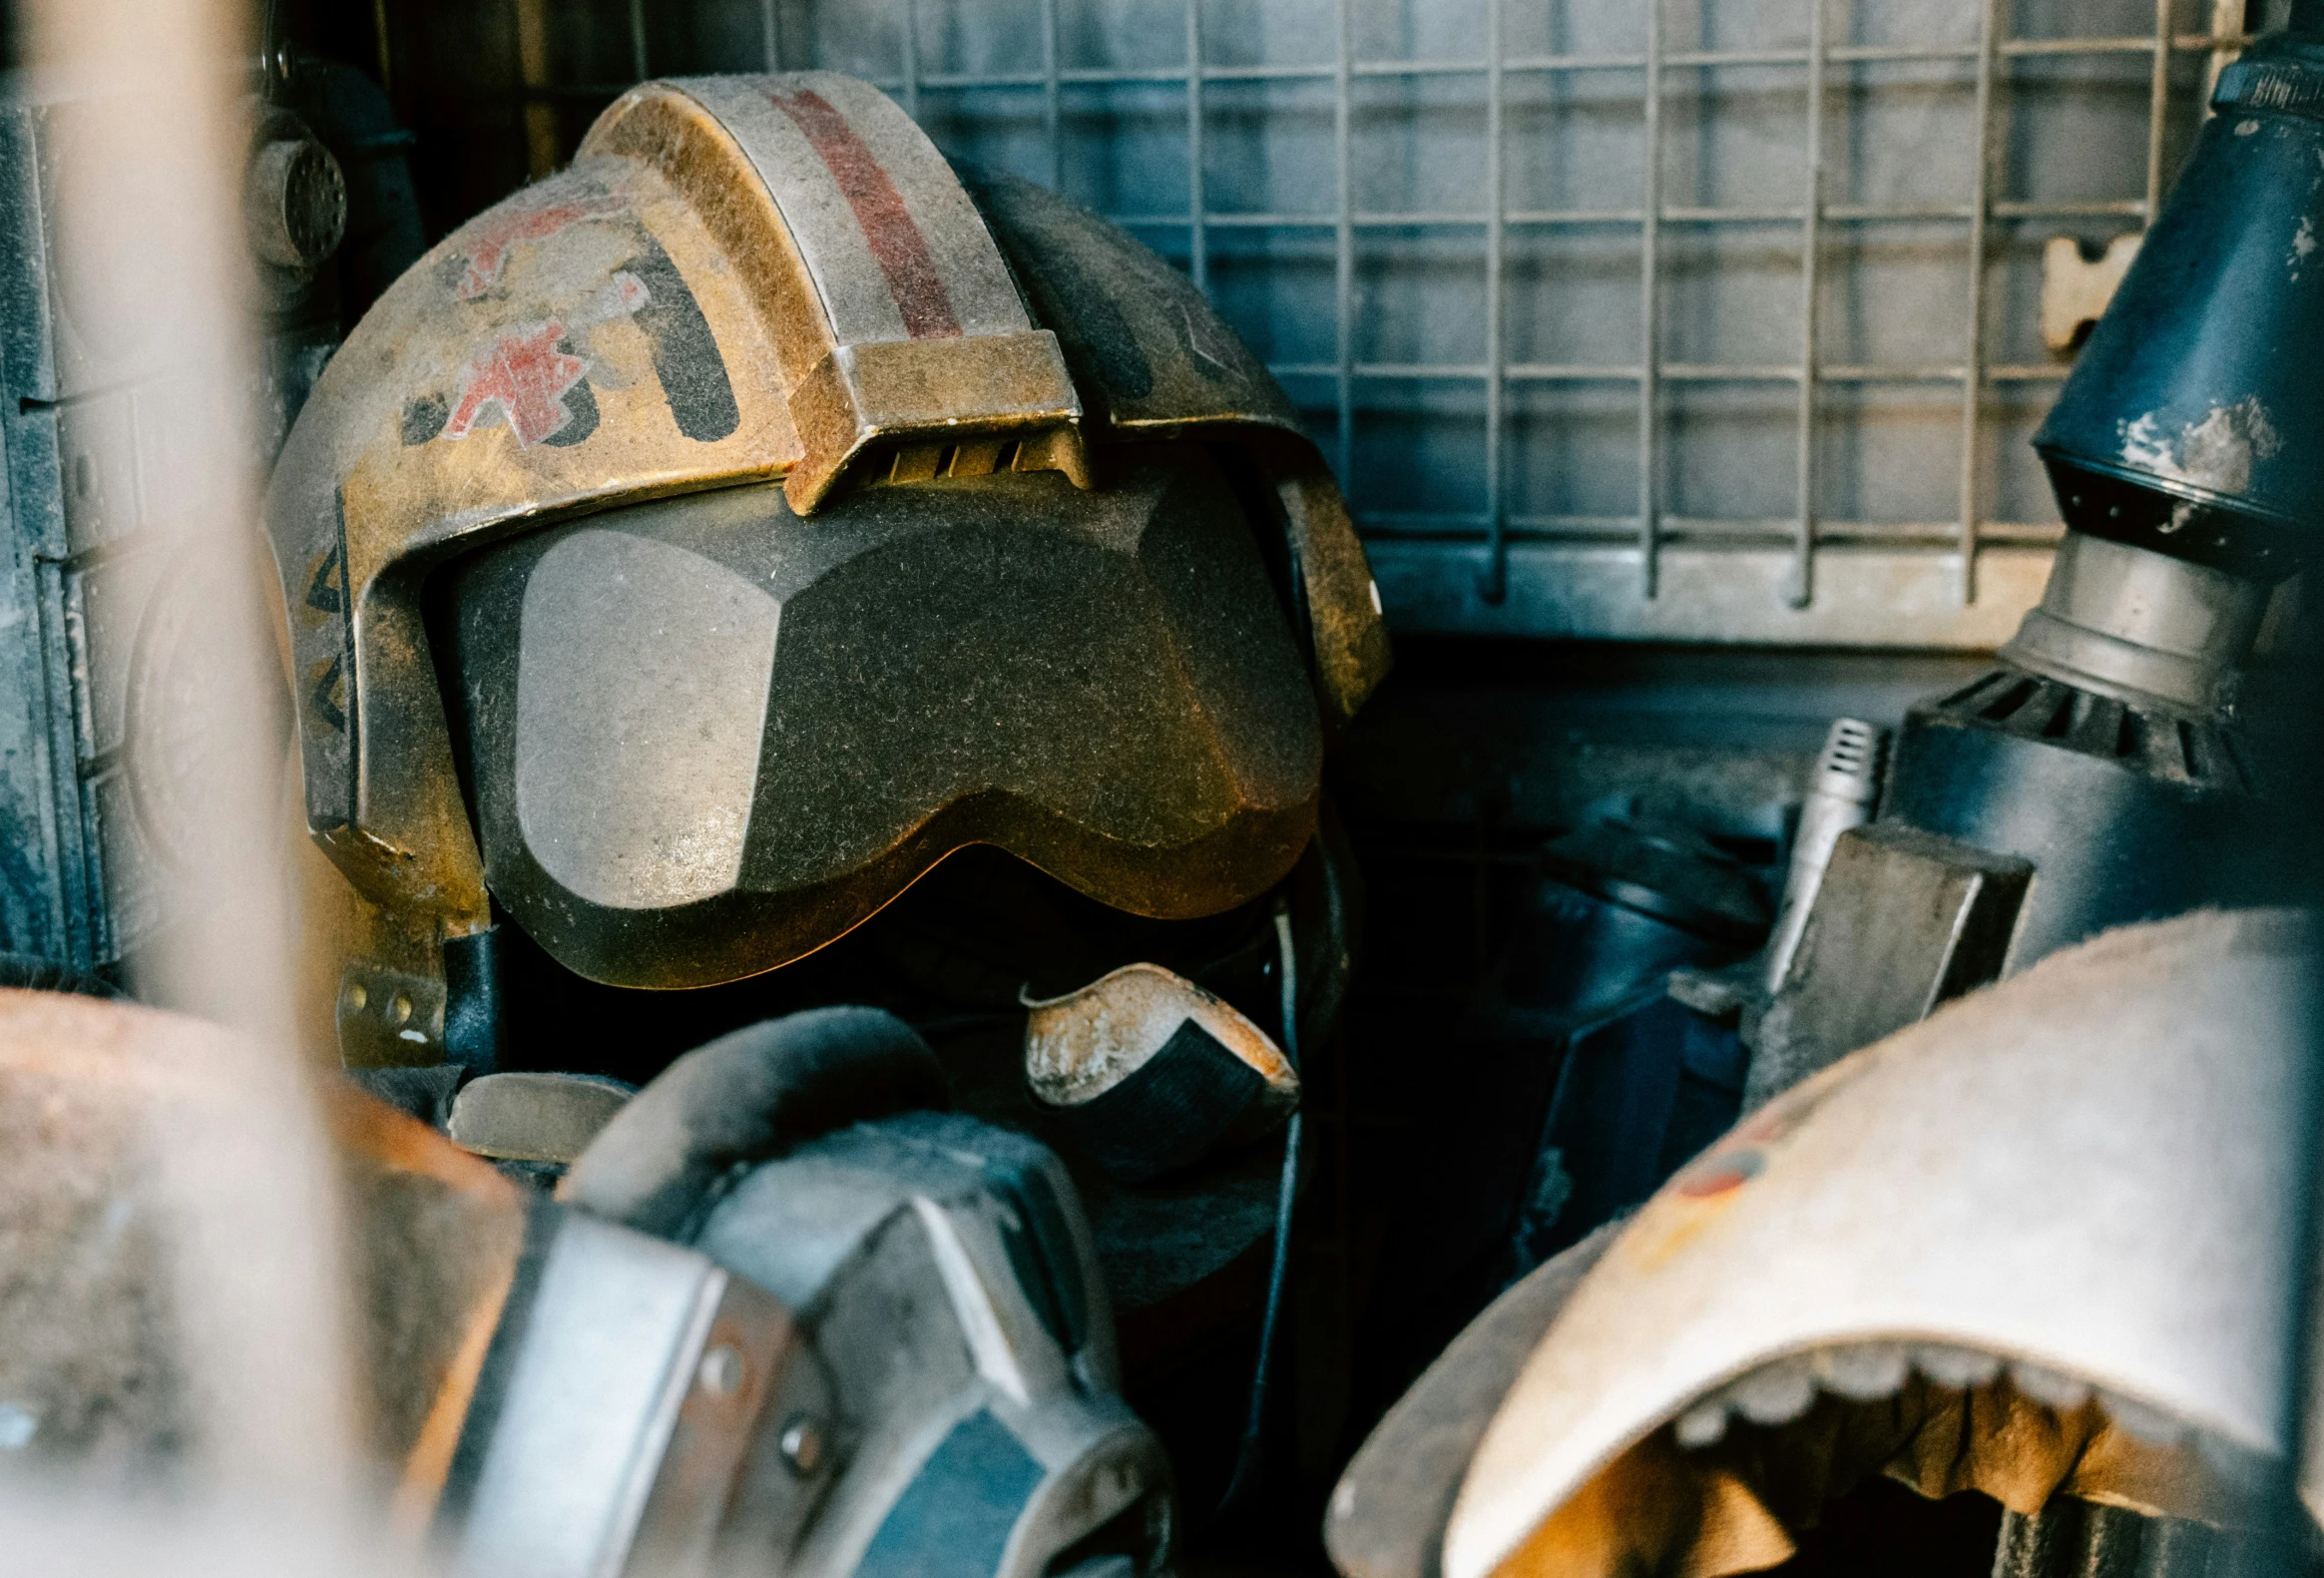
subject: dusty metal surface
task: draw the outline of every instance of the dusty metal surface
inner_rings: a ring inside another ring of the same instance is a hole
[[[617,1081],[563,1073],[516,1071],[482,1075],[464,1085],[450,1105],[443,1127],[451,1141],[474,1154],[496,1159],[563,1164],[573,1162],[634,1093]]]
[[[780,358],[787,406],[803,450],[785,477],[794,508],[811,511],[871,448],[997,436],[1034,442],[1016,456],[1030,470],[1037,455],[1088,481],[1078,439],[1081,407],[1051,333],[1034,327],[976,209],[923,134],[888,99],[859,81],[826,72],[773,77],[711,77],[643,85],[607,110],[580,153],[626,154],[665,167],[717,238],[729,265],[745,279]]]
[[[1638,1453],[1677,1472],[1658,1486],[1718,1492],[1721,1472],[1761,1485],[1744,1457],[1699,1454],[1734,1431],[1823,1417],[1816,1409],[1897,1395],[1915,1373],[1937,1391],[2004,1387],[1991,1404],[2084,1419],[2034,1450],[1976,1454],[1893,1466],[1932,1495],[1967,1468],[2008,1505],[2036,1511],[2058,1485],[2110,1479],[2118,1501],[2181,1516],[2235,1519],[2235,1484],[2261,1456],[2279,1451],[2294,1252],[2287,1206],[2297,1151],[2288,1096],[2304,1021],[2307,930],[2287,914],[2247,911],[2127,928],[1954,1007],[1831,1070],[1753,1118],[1677,1177],[1626,1230],[1525,1366],[1472,1462],[1443,1549],[1449,1578],[1477,1578],[1544,1533],[1553,1512],[1612,1507],[1588,1486]]]
[[[2004,666],[1977,683],[1914,708],[1898,735],[1893,776],[1882,805],[1882,818],[2034,863],[2038,871],[2008,944],[2005,974],[2113,926],[2207,906],[2298,901],[2298,864],[2278,858],[2266,842],[2276,824],[2260,807],[2286,766],[2263,752],[2239,725],[2154,713]]]
[[[1121,441],[1164,438],[1236,442],[1259,454],[1276,488],[1312,650],[1318,695],[1335,725],[1350,720],[1389,671],[1391,661],[1378,589],[1336,480],[1267,369],[1198,291],[1155,256],[1079,206],[1032,184],[996,172],[970,169],[963,174],[1044,321],[1054,325],[1099,430]]]
[[[201,843],[222,819],[205,784],[240,724],[235,698],[271,681],[222,663],[212,618],[222,607],[243,613],[259,575],[238,494],[274,450],[337,338],[341,240],[350,232],[349,192],[327,143],[347,144],[350,101],[324,102],[311,78],[271,83],[224,76],[219,145],[202,142],[205,193],[218,158],[220,274],[214,286],[182,217],[196,187],[171,166],[193,143],[124,152],[123,138],[154,137],[164,111],[106,73],[25,71],[12,75],[0,107],[0,301],[6,496],[0,504],[0,949],[119,979],[184,915]],[[358,185],[365,250],[389,223],[376,168]]]
[[[2324,319],[2308,269],[2318,242],[2309,208],[2324,139],[2315,109],[2324,96],[2324,19],[2297,8],[2290,28],[2270,33],[2219,76],[2209,118],[2189,157],[2184,183],[2159,217],[2036,441],[2055,468],[2075,527],[2275,580],[2300,563],[2307,531],[2324,501],[2324,479],[2298,438],[2320,419],[2313,383],[2300,372],[2324,340]],[[2147,525],[2080,509],[2069,475],[2117,479],[2162,496],[2166,507]]]
[[[1034,1142],[962,1116],[915,1113],[842,1130],[762,1167],[715,1205],[697,1241],[706,1252],[794,1309],[830,1381],[823,1417],[844,1434],[847,1454],[825,1466],[827,1489],[800,1529],[784,1532],[785,1570],[818,1575],[936,1572],[954,1567],[1020,1578],[1071,1569],[1061,1557],[1085,1541],[1140,1575],[1162,1571],[1174,1533],[1170,1467],[1158,1441],[1119,1399],[1111,1310],[1078,1198],[1057,1159]],[[762,1471],[750,1492],[775,1492],[782,1480]]]
[[[2144,1517],[2127,1509],[2068,1497],[2034,1515],[2005,1512],[1993,1578],[2205,1578],[2206,1574],[2237,1571],[2230,1534],[2194,1520]]]
[[[1755,1106],[1830,1065],[1999,977],[2035,867],[2032,862],[1885,820],[1840,835],[1786,974],[1774,987],[1764,1013],[1744,1032],[1754,1051],[1745,1102]]]
[[[2273,589],[2267,584],[2076,531],[2064,539],[2043,601],[2000,655],[2007,662],[2138,709],[2182,716],[2204,724],[2232,716],[2237,691]]]
[[[551,1578],[703,1570],[762,1421],[765,1399],[801,1360],[799,1335],[781,1303],[699,1255],[576,1212],[559,1220],[511,1341],[493,1414],[479,1429],[483,1448],[456,1529],[456,1568],[469,1573],[520,1570]],[[808,1490],[772,1482],[803,1501]]]

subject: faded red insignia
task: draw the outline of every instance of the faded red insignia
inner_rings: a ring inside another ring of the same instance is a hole
[[[453,290],[456,298],[472,300],[499,280],[511,249],[520,242],[545,240],[582,221],[615,217],[627,211],[628,204],[622,197],[584,191],[549,202],[508,207],[480,217],[467,231],[466,271]]]
[[[520,327],[500,335],[491,348],[470,361],[460,376],[455,404],[442,435],[451,439],[463,439],[496,405],[522,446],[528,447],[560,432],[574,417],[563,396],[586,374],[587,360],[559,348],[566,330],[562,323],[552,320],[535,326]]]

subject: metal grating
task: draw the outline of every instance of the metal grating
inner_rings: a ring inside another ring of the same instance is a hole
[[[2243,0],[511,0],[528,169],[545,174],[625,81],[652,73],[814,65],[865,75],[896,95],[950,153],[1006,166],[1093,205],[1182,264],[1270,361],[1346,479],[1394,618],[1402,629],[1867,646],[1979,647],[2000,641],[2039,592],[2058,525],[2025,442],[2068,369],[2037,333],[2043,244],[2062,234],[2092,247],[2144,225],[2197,124],[2207,79],[2261,19]]]

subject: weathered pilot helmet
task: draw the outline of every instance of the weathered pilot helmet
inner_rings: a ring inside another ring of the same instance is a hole
[[[1191,285],[1140,246],[1070,202],[1007,177],[952,168],[891,100],[843,75],[813,73],[645,83],[604,113],[568,171],[526,189],[457,231],[381,297],[331,362],[282,454],[267,519],[289,622],[309,828],[385,930],[421,940],[414,967],[434,971],[435,943],[483,931],[491,898],[565,967],[616,986],[704,986],[779,966],[847,931],[958,846],[993,842],[1110,906],[1164,919],[1212,914],[1256,898],[1288,872],[1314,829],[1323,731],[1358,708],[1389,662],[1376,592],[1337,488],[1282,392]]]
[[[1507,1578],[1674,1571],[1714,1578],[1780,1566],[1834,1498],[1881,1477],[1933,1499],[1977,1489],[2003,1504],[2005,1545],[2128,1521],[2105,1536],[2193,1550],[2193,1565],[2139,1565],[2137,1572],[2242,1572],[2283,1515],[2285,1399],[2302,1377],[2292,1362],[2307,1032],[2313,1013],[2313,920],[2294,910],[2210,911],[2115,931],[2054,957],[1840,1062],[1765,1106],[1674,1177],[1637,1215],[1541,1268],[1477,1320],[1383,1421],[1337,1486],[1325,1537],[1349,1578]],[[2130,1567],[1994,1564],[1995,1573],[2130,1572]],[[2310,1459],[2302,1499],[2324,1508],[2324,1475]]]

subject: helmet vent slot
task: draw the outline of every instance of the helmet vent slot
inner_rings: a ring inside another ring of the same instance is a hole
[[[2253,792],[2254,778],[2230,731],[2208,722],[2182,719],[2013,669],[1998,669],[1932,705],[1930,710],[1976,727],[1990,728],[2023,739],[2051,742],[2078,754],[2117,763],[2127,769],[2168,783],[2241,793]]]
[[[897,485],[947,478],[966,478],[1040,467],[1020,467],[1025,447],[1019,439],[973,438],[953,442],[898,445],[883,470],[875,461],[870,471],[874,477]]]
[[[2004,722],[2020,712],[2028,701],[2033,698],[2039,688],[2039,683],[2029,678],[2011,685],[1999,696],[1980,709],[1980,716],[1991,722]]]

